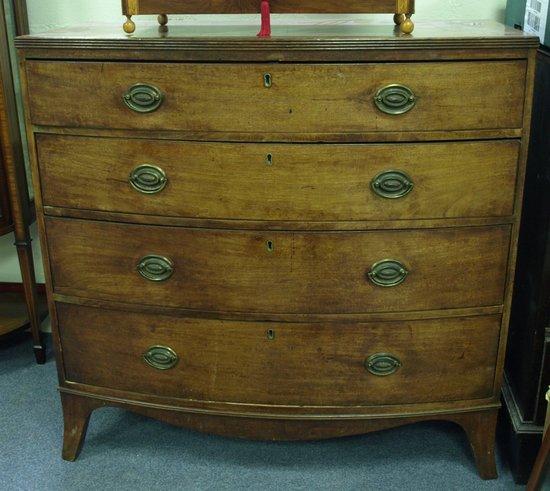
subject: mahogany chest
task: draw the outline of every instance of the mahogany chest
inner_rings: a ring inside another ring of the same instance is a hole
[[[450,420],[462,426],[470,440],[481,477],[495,478],[494,435],[506,344],[529,129],[536,40],[494,23],[418,24],[414,36],[403,36],[390,25],[372,26],[356,21],[274,27],[272,38],[256,39],[257,26],[186,26],[159,33],[155,26],[130,39],[116,29],[68,30],[19,39],[38,208],[65,421],[63,458],[76,459],[92,410],[110,404],[176,424],[216,434],[268,440],[318,439],[355,434],[426,420]]]

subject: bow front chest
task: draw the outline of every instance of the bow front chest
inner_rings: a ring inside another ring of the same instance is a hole
[[[110,404],[175,424],[217,434],[268,440],[320,439],[355,434],[426,420],[450,420],[465,428],[482,478],[495,477],[494,436],[505,349],[528,138],[536,40],[494,23],[417,25],[414,36],[404,36],[390,25],[374,26],[359,22],[276,26],[270,39],[256,39],[257,26],[207,27],[140,28],[133,38],[104,28],[62,31],[19,39],[35,185],[65,423],[63,458],[76,459],[92,410]]]

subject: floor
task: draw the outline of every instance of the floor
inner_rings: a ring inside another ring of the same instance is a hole
[[[355,490],[359,489],[406,490],[501,490],[524,489],[514,485],[510,472],[499,459],[499,480],[483,482],[477,476],[465,437],[459,428],[447,423],[424,423],[362,436],[321,442],[291,443],[258,443],[205,435],[177,428],[115,409],[102,409],[93,414],[82,455],[75,463],[64,462],[60,457],[62,422],[56,383],[55,365],[51,357],[45,367],[34,364],[29,338],[0,343],[0,487],[1,491],[24,490],[148,490],[161,489],[186,490],[313,490]]]

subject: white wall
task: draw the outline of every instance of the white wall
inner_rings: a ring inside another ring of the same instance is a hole
[[[122,23],[120,0],[27,0],[31,32],[35,33],[58,27],[82,23]],[[415,20],[468,19],[472,20],[489,19],[503,20],[506,0],[417,0]],[[0,281],[21,281],[12,236],[0,237]],[[226,18],[216,17],[216,21],[225,21],[245,23],[258,22],[257,16],[230,16]],[[37,273],[38,280],[43,281],[43,275],[36,237],[36,228],[33,226],[35,256],[38,260]],[[187,17],[180,17],[179,22],[188,22],[194,20]],[[211,16],[201,16],[200,22],[207,22]],[[281,22],[280,17],[274,22]]]
[[[27,0],[32,33],[42,31],[55,27],[88,22],[121,22],[120,0]],[[503,20],[506,0],[416,0],[416,19],[421,20],[466,19],[492,19]],[[256,16],[238,16],[239,22],[258,21]]]

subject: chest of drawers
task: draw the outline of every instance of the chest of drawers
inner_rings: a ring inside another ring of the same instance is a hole
[[[413,37],[357,22],[344,26],[326,24],[281,28],[269,39],[256,40],[253,27],[172,29],[168,35],[146,30],[134,40],[99,28],[83,33],[67,31],[19,39],[41,232],[47,274],[65,424],[63,457],[76,459],[92,410],[105,405],[115,405],[175,424],[217,434],[271,440],[317,439],[356,434],[426,420],[450,420],[462,426],[468,434],[481,477],[495,477],[494,437],[514,271],[530,114],[536,40],[496,24],[419,25]]]

